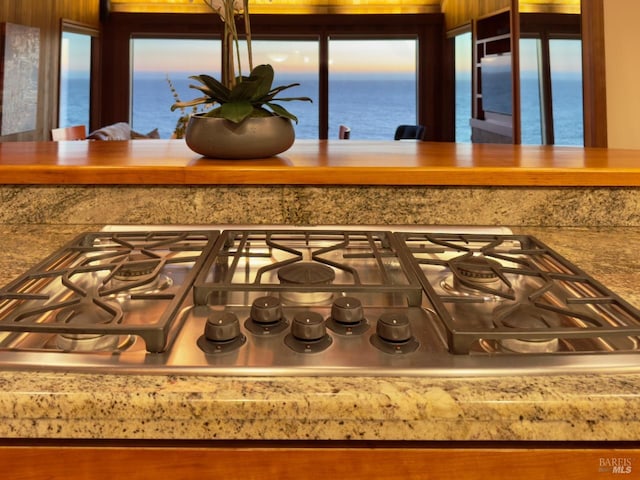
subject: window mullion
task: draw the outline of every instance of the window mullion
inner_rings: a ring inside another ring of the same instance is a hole
[[[540,87],[541,109],[542,133],[542,143],[548,145],[553,145],[555,142],[554,135],[553,112],[553,102],[551,84],[551,71],[550,62],[549,37],[546,32],[542,32],[540,39],[539,59],[540,71]]]

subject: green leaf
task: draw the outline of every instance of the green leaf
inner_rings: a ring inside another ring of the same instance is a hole
[[[313,103],[312,99],[308,97],[279,97],[276,99],[278,102],[285,101],[307,101]]]
[[[256,90],[259,88],[259,83],[256,81],[249,78],[237,84],[232,90],[230,94],[230,101],[234,102],[242,100],[252,101],[254,99]]]
[[[190,85],[190,87],[199,90],[205,96],[186,102],[176,102],[170,109],[190,107],[201,104],[207,104],[220,103],[220,107],[210,111],[205,115],[224,118],[238,124],[248,117],[276,115],[298,122],[297,117],[281,106],[271,101],[313,101],[308,97],[297,97],[275,98],[283,91],[301,84],[294,83],[273,88],[274,72],[273,67],[267,63],[255,67],[248,76],[236,76],[236,84],[233,89],[229,89],[216,79],[208,75],[204,74],[188,77],[197,81],[202,85]]]
[[[216,107],[218,108],[212,109],[202,114],[202,116],[218,118],[221,118],[221,107]]]
[[[220,115],[224,118],[235,123],[239,123],[246,118],[250,116],[253,110],[253,105],[248,101],[239,101],[237,102],[232,102],[223,104],[220,108]]]
[[[190,78],[198,81],[205,86],[201,87],[192,85],[189,87],[198,89],[209,95],[222,103],[223,103],[229,100],[231,92],[229,89],[216,79],[206,74],[191,76]]]
[[[222,97],[216,94],[206,87],[203,87],[194,85],[190,85],[190,88],[196,89],[203,93],[206,97],[214,101],[216,101],[222,103],[229,101],[228,97]]]
[[[265,96],[270,92],[274,77],[274,71],[271,65],[263,64],[254,68],[250,75],[250,80],[254,82],[255,87],[255,91],[252,97],[253,100],[257,100]]]
[[[274,113],[278,116],[282,117],[287,118],[293,121],[297,124],[298,122],[298,118],[283,107],[277,104],[270,103],[266,103],[267,106],[272,109]]]
[[[276,87],[270,91],[267,94],[273,97],[279,93],[287,89],[295,87],[301,85],[298,83],[292,83],[294,84],[285,85]]]

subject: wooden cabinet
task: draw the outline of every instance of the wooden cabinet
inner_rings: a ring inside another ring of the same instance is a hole
[[[482,62],[488,57],[511,54],[511,44],[510,11],[508,10],[500,13],[476,20],[475,25],[474,45],[475,53],[474,61],[475,75],[474,93],[475,101],[473,107],[474,118],[483,120],[485,116],[482,99],[483,88],[482,81]]]
[[[360,441],[353,447],[330,444],[324,447],[322,442],[299,443],[278,448],[278,444],[242,442],[241,447],[209,446],[200,442],[170,445],[160,442],[155,446],[151,441],[145,444],[113,442],[102,446],[0,446],[0,462],[7,478],[27,480],[53,479],[80,480],[120,479],[135,480],[162,478],[177,480],[209,479],[312,480],[340,479],[345,480],[449,480],[454,478],[469,480],[509,480],[555,478],[565,480],[579,480],[617,478],[640,478],[640,449],[622,446],[603,448],[567,448],[551,444],[549,448],[505,447],[478,447],[458,448],[456,444],[427,446],[407,442],[397,446],[363,446]]]
[[[474,56],[472,121],[472,140],[477,143],[519,143],[519,87],[516,79],[518,75],[518,12],[510,8],[474,21]]]

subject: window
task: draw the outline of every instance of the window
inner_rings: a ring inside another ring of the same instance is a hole
[[[551,75],[551,85],[553,105],[554,139],[556,145],[584,145],[583,121],[582,75],[581,50],[581,41],[572,39],[550,39],[549,44]]]
[[[454,37],[455,47],[455,141],[461,143],[471,143],[471,129],[470,125],[472,98],[471,100],[472,84],[472,61],[471,57],[472,49],[472,36],[470,32],[460,34]]]
[[[360,40],[336,39],[329,42],[329,138],[337,138],[339,124],[347,124],[351,127],[353,139],[392,139],[398,124],[417,124],[417,39]],[[134,130],[145,134],[157,127],[161,138],[169,138],[174,134],[180,116],[191,112],[170,112],[170,106],[175,100],[172,88],[181,101],[198,97],[198,91],[190,88],[189,76],[206,72],[219,78],[221,49],[220,40],[186,39],[134,38],[131,43],[132,70],[131,123]],[[296,83],[300,85],[284,91],[280,96],[287,97],[309,96],[314,102],[287,102],[284,106],[300,120],[295,126],[297,139],[318,139],[321,131],[320,76],[320,42],[319,38],[275,40],[255,38],[252,41],[254,64],[269,63],[275,67],[274,86]],[[248,65],[243,65],[243,74],[248,73]],[[210,58],[209,64],[203,64],[202,58]]]
[[[58,125],[62,127],[77,125],[85,125],[88,131],[90,125],[91,109],[92,57],[93,44],[96,32],[76,26],[63,23],[61,41],[60,60],[58,112]]]
[[[176,39],[138,38],[132,40],[132,62],[131,123],[132,129],[141,133],[147,133],[157,128],[161,138],[171,138],[179,127],[179,118],[192,112],[171,111],[170,107],[176,101],[175,94],[182,102],[199,96],[199,91],[188,86],[195,83],[189,76],[204,73],[208,73],[219,77],[221,66],[221,44],[220,40],[200,39]]]
[[[200,92],[188,86],[197,82],[190,80],[188,76],[207,73],[219,79],[221,66],[221,44],[220,40],[137,38],[132,41],[132,60],[133,69],[131,118],[132,128],[137,131],[148,132],[157,127],[161,138],[169,138],[174,134],[180,117],[193,112],[170,112],[170,106],[176,100],[175,95],[183,101],[198,97]],[[299,123],[295,125],[297,138],[318,138],[318,41],[276,41],[252,40],[254,64],[271,63],[275,70],[274,86],[296,83],[301,85],[284,91],[280,96],[287,97],[309,96],[314,102],[293,102],[283,105],[299,118]],[[244,64],[242,74],[248,74],[248,65]],[[209,64],[203,64],[202,58],[210,58]]]
[[[299,119],[298,123],[294,125],[297,139],[311,139],[318,138],[319,130],[319,41],[315,40],[252,40],[254,63],[256,65],[267,63],[271,64],[275,71],[274,86],[287,85],[297,82],[301,85],[283,91],[279,97],[309,97],[313,102],[284,102],[282,105]]]
[[[522,144],[550,144],[574,146],[584,145],[583,134],[582,77],[581,54],[581,41],[577,39],[550,39],[546,38],[525,38],[520,40],[520,62],[521,120]]]
[[[350,139],[393,139],[396,127],[401,124],[417,124],[417,84],[416,77],[417,39],[366,40],[330,39],[329,44],[329,138],[338,138],[339,125],[347,125],[351,130]]]
[[[520,82],[521,102],[520,106],[521,114],[521,144],[533,144],[537,145],[542,144],[543,121],[544,117],[542,114],[543,105],[541,101],[540,91],[542,87],[539,72],[539,63],[540,39],[522,39],[520,42]]]

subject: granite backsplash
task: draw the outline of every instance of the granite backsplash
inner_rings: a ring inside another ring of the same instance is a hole
[[[22,186],[0,185],[0,224],[98,225],[107,224],[214,224],[225,223],[248,224],[416,224],[603,227],[610,226],[640,226],[640,189],[631,187],[610,188],[586,187],[494,187],[316,186]]]

